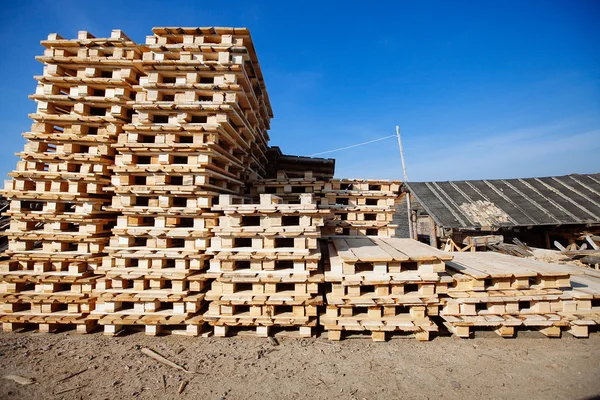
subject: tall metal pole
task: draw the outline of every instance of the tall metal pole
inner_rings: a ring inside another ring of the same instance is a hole
[[[401,139],[399,126],[396,126],[396,132],[400,153],[402,165],[403,170],[404,182],[408,182],[408,177],[406,168],[405,161]],[[409,235],[411,239],[414,239],[416,235],[416,232],[413,232],[412,216],[411,209],[410,196],[410,192],[407,192],[407,200],[406,202],[407,206],[407,210],[409,229]]]

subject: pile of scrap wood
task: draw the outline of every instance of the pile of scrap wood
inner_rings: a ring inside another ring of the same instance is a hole
[[[555,245],[560,249],[562,254],[574,260],[578,260],[591,266],[600,267],[600,236],[590,235],[581,236],[586,242],[578,247],[577,244],[571,244],[566,247],[555,241]]]
[[[513,238],[513,244],[506,243],[492,244],[487,244],[487,249],[495,252],[514,256],[519,257],[533,257],[534,255],[533,250],[528,246],[517,238]]]
[[[459,246],[453,239],[449,238],[446,243],[444,249],[445,251],[454,252],[465,252],[467,251],[474,252],[478,250],[486,251],[491,251],[521,257],[529,257],[533,256],[533,250],[516,238],[512,239],[514,244],[504,243],[504,237],[501,235],[486,235],[484,236],[468,236],[463,239],[463,247]]]

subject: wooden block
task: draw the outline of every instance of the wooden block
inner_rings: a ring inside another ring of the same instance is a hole
[[[104,325],[104,330],[103,334],[106,336],[113,336],[115,335],[123,328],[122,325]]]
[[[299,329],[299,335],[302,337],[308,338],[312,337],[312,327],[305,326],[301,326]]]
[[[3,323],[2,324],[3,332],[10,333],[8,332],[13,332],[18,329],[22,328],[23,326],[22,324],[5,322]]]
[[[376,319],[381,318],[382,314],[382,310],[381,307],[369,307],[368,310],[368,317],[371,318]]]
[[[411,307],[410,310],[410,315],[414,318],[421,319],[425,318],[425,307]]]
[[[513,337],[515,333],[515,329],[514,326],[500,326],[499,328],[495,330],[496,333],[502,337]]]
[[[76,327],[76,332],[80,334],[86,334],[92,332],[96,327],[96,322],[94,321],[87,321],[83,324],[77,324]]]
[[[420,288],[419,289],[419,293],[422,295],[428,296],[436,294],[435,293],[435,285],[433,284],[421,284]]]
[[[327,307],[326,310],[326,316],[332,318],[337,318],[338,314],[338,310],[340,310],[340,308],[336,307]]]
[[[227,334],[228,327],[226,326],[214,326],[214,333],[215,337],[225,337]]]
[[[375,286],[375,295],[378,296],[385,296],[389,295],[389,286],[387,285],[379,285]]]
[[[541,333],[548,337],[556,338],[560,338],[561,336],[561,331],[560,327],[556,326],[552,326],[540,329]]]
[[[430,339],[430,332],[428,331],[418,331],[420,332],[415,332],[415,338],[419,341],[429,341]]]
[[[185,314],[186,312],[186,303],[182,302],[177,302],[173,303],[173,313],[181,314]]]
[[[394,306],[383,306],[383,316],[395,316],[396,314],[396,307]]]
[[[461,310],[461,314],[470,316],[477,315],[476,307],[475,304],[471,303],[464,303],[460,305]]]
[[[222,304],[220,305],[220,309],[219,311],[221,315],[223,315],[230,316],[234,314],[234,306],[227,304]]]
[[[260,316],[264,315],[262,313],[263,311],[261,306],[251,306],[249,310],[250,315],[253,316]]]
[[[571,325],[570,329],[566,331],[575,337],[580,338],[586,338],[589,336],[588,327],[587,325]]]
[[[148,336],[157,336],[161,331],[161,326],[159,325],[146,325],[145,328],[145,335]]]
[[[45,333],[49,333],[57,331],[58,325],[56,324],[40,323],[38,327],[39,332]]]
[[[526,277],[515,277],[512,284],[512,288],[517,289],[525,289],[529,288],[529,279]]]
[[[375,342],[385,342],[386,340],[386,332],[384,331],[373,331],[371,334],[372,340]]]
[[[496,303],[492,303],[488,308],[488,309],[491,313],[500,315],[505,313],[505,306],[502,302],[501,304]]]
[[[199,336],[201,332],[201,326],[199,325],[187,325],[186,328],[186,336]]]
[[[353,307],[343,307],[339,308],[340,317],[349,317],[353,316],[354,311]]]
[[[505,305],[505,309],[506,313],[517,313],[519,310],[519,304],[516,302],[512,302],[510,303],[506,303]]]
[[[444,310],[443,312],[449,315],[453,315],[460,314],[460,305],[459,303],[451,302],[447,302],[445,306],[444,305]]]
[[[345,289],[343,285],[341,284],[332,283],[332,295],[336,297],[344,296],[345,294]],[[359,287],[359,291],[360,293],[360,289]]]
[[[469,338],[470,336],[470,327],[466,326],[457,326],[455,327],[454,328],[454,332],[456,336],[463,338]]]
[[[342,331],[340,330],[328,330],[327,333],[328,337],[327,335],[328,340],[334,341],[338,341],[341,340]]]
[[[537,313],[550,313],[551,311],[550,302],[544,301],[539,301],[532,304],[532,310]]]
[[[269,327],[267,326],[257,326],[256,329],[256,335],[259,337],[268,337],[269,335]]]
[[[293,306],[293,315],[296,317],[304,317],[305,315],[305,307],[301,305],[302,306]]]

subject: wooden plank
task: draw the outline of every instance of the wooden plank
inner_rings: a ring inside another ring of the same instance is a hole
[[[346,239],[346,243],[347,243],[350,249],[356,256],[360,261],[367,262],[386,262],[393,261],[393,258],[370,239],[366,238],[360,238],[358,239]]]
[[[447,261],[446,266],[461,273],[472,277],[476,279],[485,279],[490,276],[488,273],[478,269],[462,261],[458,261]]]
[[[529,277],[535,277],[539,273],[533,269],[525,267],[521,264],[524,259],[517,257],[491,252],[484,252],[482,253],[472,253],[456,254],[454,261],[463,265],[468,265],[468,266],[489,274],[495,277],[508,277],[512,276]]]
[[[378,238],[372,238],[371,240],[392,257],[393,261],[409,261],[410,257],[404,253],[397,249],[391,246],[384,241]]]
[[[349,246],[345,239],[333,239],[333,243],[337,251],[340,258],[343,262],[354,262],[359,261],[358,257],[351,251]]]
[[[432,247],[414,240],[410,239],[386,238],[382,238],[381,240],[390,246],[409,256],[414,261],[427,261],[446,260],[450,260],[454,257],[451,254],[444,252]]]

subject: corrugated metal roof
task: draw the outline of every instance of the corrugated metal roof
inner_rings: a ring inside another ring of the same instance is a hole
[[[585,224],[591,223],[600,224],[600,173],[595,174],[577,174],[554,177],[489,180],[435,182],[410,182],[404,184],[439,226],[446,228],[490,228],[543,225]]]

